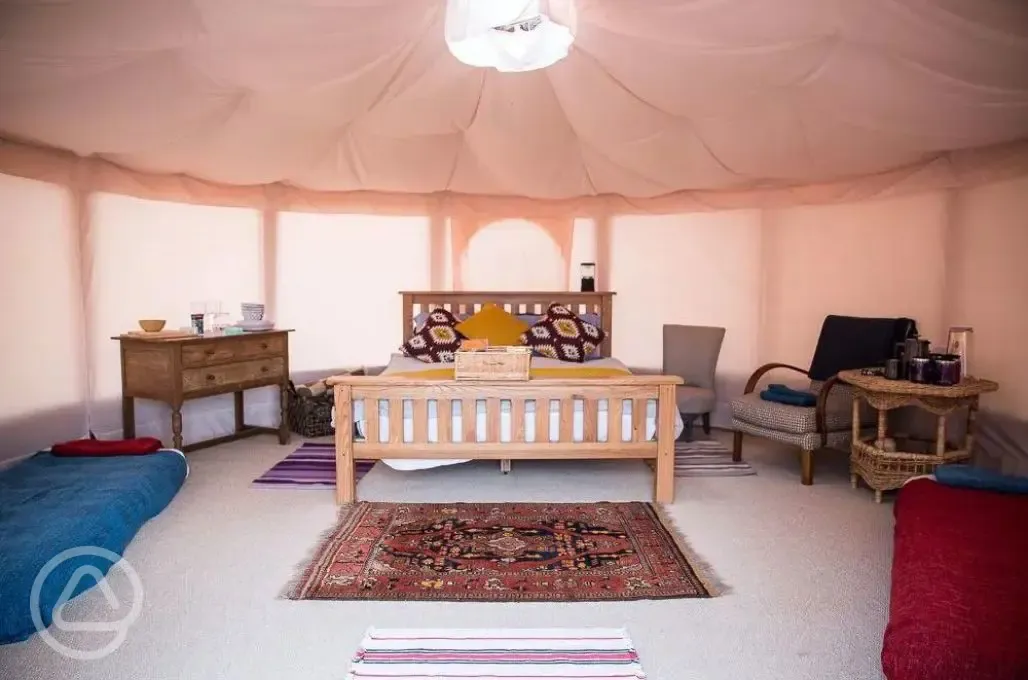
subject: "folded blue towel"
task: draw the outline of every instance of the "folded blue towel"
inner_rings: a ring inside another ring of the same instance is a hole
[[[769,391],[779,393],[794,395],[810,395],[811,393],[805,390],[799,390],[788,386],[784,384],[769,384],[767,388]]]
[[[970,488],[1008,493],[1028,494],[1028,477],[1007,475],[964,464],[949,464],[940,466],[935,471],[936,481],[941,484],[956,487]]]
[[[817,397],[811,393],[794,390],[786,391],[768,389],[760,392],[761,399],[772,402],[804,407],[812,407],[816,405]]]

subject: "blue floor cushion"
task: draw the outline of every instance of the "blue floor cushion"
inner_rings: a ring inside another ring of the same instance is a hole
[[[966,464],[950,464],[940,466],[936,469],[935,475],[937,482],[945,485],[1008,493],[1028,494],[1028,477],[1007,475]]]
[[[65,551],[81,547],[98,548],[121,555],[140,527],[170,504],[189,472],[183,454],[167,450],[145,455],[106,457],[56,457],[45,451],[0,472],[0,645],[25,640],[36,632],[29,600],[36,577],[52,558]],[[45,627],[52,623],[54,609],[75,573],[106,573],[112,565],[109,559],[85,554],[61,562],[44,578],[39,593],[39,617]],[[65,597],[69,599],[97,584],[94,580],[81,577]]]

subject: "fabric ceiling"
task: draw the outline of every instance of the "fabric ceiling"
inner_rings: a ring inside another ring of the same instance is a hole
[[[444,39],[445,0],[92,0],[62,1],[0,3],[0,138],[101,158],[124,168],[151,173],[176,173],[233,186],[277,183],[308,190],[470,194],[560,199],[609,194],[638,199],[687,191],[753,191],[845,180],[936,161],[950,152],[1008,145],[1028,140],[1028,2],[1008,0],[578,0],[575,41],[567,58],[543,70],[511,74],[466,66],[449,54]]]

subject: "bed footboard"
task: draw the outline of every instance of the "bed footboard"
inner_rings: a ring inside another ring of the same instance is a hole
[[[683,382],[678,376],[646,375],[580,380],[562,379],[535,379],[524,382],[429,380],[383,376],[346,376],[328,379],[334,390],[336,418],[337,497],[339,504],[356,501],[354,460],[405,459],[486,459],[503,460],[550,459],[655,459],[655,501],[669,504],[674,498],[674,447],[676,412],[675,386]],[[355,403],[363,401],[363,439],[354,439]],[[655,400],[656,429],[654,438],[647,437],[647,406]],[[429,416],[431,409],[437,414],[435,432],[430,437]],[[404,408],[408,405],[413,427],[405,428]],[[460,432],[453,432],[456,416],[451,420],[450,414],[460,414]],[[601,411],[606,412],[606,432],[600,427]],[[631,413],[630,427],[622,428],[624,415]],[[391,415],[383,421],[379,406]],[[501,428],[501,420],[506,413],[508,426]],[[484,409],[485,427],[478,427]],[[581,415],[576,429],[576,409]],[[551,417],[556,402],[557,417]]]

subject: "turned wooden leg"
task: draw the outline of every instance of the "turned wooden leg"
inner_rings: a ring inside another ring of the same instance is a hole
[[[289,394],[288,383],[284,383],[280,385],[280,422],[278,434],[279,444],[283,445],[287,444],[290,438],[288,419],[288,411],[290,395]]]
[[[880,490],[875,490],[874,497],[875,503],[881,503],[883,498],[883,492]]]
[[[804,485],[812,485],[813,483],[814,472],[813,451],[805,449],[801,450],[801,483]]]
[[[245,411],[244,404],[244,394],[241,390],[234,393],[234,410],[235,430],[236,434],[242,432],[245,427],[245,419],[244,415]]]
[[[508,474],[511,470],[511,459],[501,459],[500,464],[500,469],[503,474]]]
[[[701,414],[703,432],[707,435],[711,435],[711,415],[709,412]]]
[[[171,421],[173,440],[173,448],[181,450],[183,448],[182,425],[181,404],[172,404]]]
[[[733,435],[733,462],[738,462],[742,460],[742,447],[743,433],[740,431],[735,431]]]
[[[136,438],[136,431],[134,401],[134,397],[122,397],[122,408],[123,438],[128,439]]]
[[[851,473],[850,478],[851,486],[854,490],[858,488],[858,476],[855,474]]]

